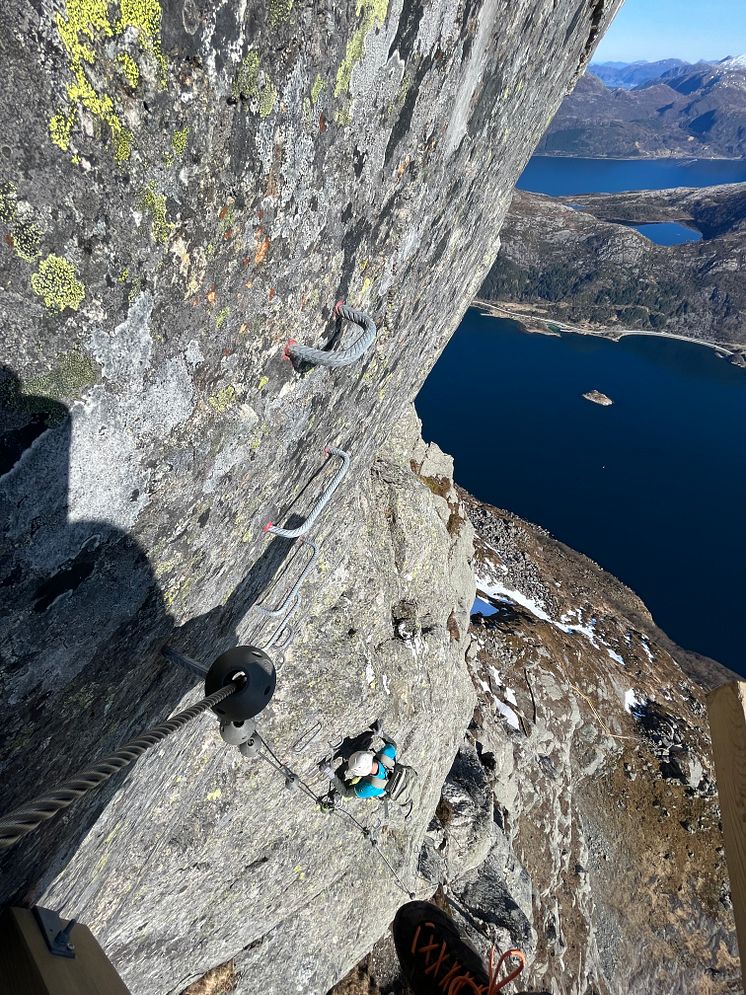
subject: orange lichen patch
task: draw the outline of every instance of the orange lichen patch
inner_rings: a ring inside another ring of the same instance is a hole
[[[229,205],[225,205],[219,213],[219,218],[221,221],[226,218],[230,209]]]
[[[257,235],[258,247],[255,256],[255,263],[259,265],[264,262],[270,245],[270,239],[266,236],[261,240],[261,228]]]
[[[234,237],[235,233],[233,228],[229,228],[224,232],[223,237],[225,240],[229,240]]]
[[[275,288],[271,287],[269,289],[268,295],[270,302],[276,296],[276,292]]]
[[[210,305],[215,303],[217,295],[214,283],[209,289],[206,295],[206,299]]]
[[[319,117],[319,129],[320,133],[324,133],[327,129],[328,125],[324,114],[322,112]]]

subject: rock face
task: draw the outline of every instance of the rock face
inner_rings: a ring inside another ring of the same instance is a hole
[[[82,909],[133,992],[177,992],[211,967],[232,958],[244,984],[238,991],[327,990],[372,944],[406,896],[378,855],[347,817],[323,813],[303,792],[290,792],[266,761],[248,761],[220,742],[216,724],[205,719],[141,761],[43,898],[60,910]],[[413,814],[407,822],[394,806],[389,818],[377,803],[348,802],[345,807],[372,829],[383,820],[379,849],[398,871],[405,888],[420,892],[428,886],[415,873],[424,832],[474,706],[474,694],[463,659],[473,591],[472,530],[448,475],[453,462],[419,440],[416,421],[410,418],[398,428],[368,475],[336,510],[341,519],[356,522],[355,528],[329,540],[313,580],[314,595],[280,670],[276,695],[260,726],[272,749],[320,795],[329,787],[317,767],[336,741],[361,732],[378,717],[400,745],[404,759],[418,771]]]
[[[318,6],[302,0],[248,6],[230,2],[134,0],[25,4],[12,0],[3,19],[1,49],[7,85],[0,96],[4,132],[0,217],[5,228],[0,274],[3,338],[2,615],[3,689],[2,809],[7,809],[169,711],[189,691],[191,680],[163,663],[157,650],[167,639],[206,661],[240,638],[266,638],[250,610],[289,555],[288,545],[261,535],[266,521],[306,513],[327,481],[323,446],[339,444],[352,455],[348,492],[366,480],[375,453],[449,338],[497,250],[496,236],[515,181],[564,91],[585,65],[618,0],[439,3],[427,8],[415,0]],[[347,371],[297,370],[281,358],[288,337],[321,346],[334,334],[329,310],[339,296],[371,312],[380,327],[378,341],[363,363]],[[3,866],[3,897],[35,893],[69,855],[109,794],[20,847]],[[332,516],[317,538],[356,536],[361,523]]]
[[[516,944],[528,954],[528,967],[517,986],[528,991],[644,995],[653,991],[742,991],[701,681],[722,681],[726,674],[714,664],[706,675],[701,662],[671,645],[634,594],[590,560],[558,543],[545,531],[461,493],[476,530],[475,565],[477,592],[467,656],[478,703],[425,839],[419,867],[475,945],[486,954],[489,937],[501,950]],[[387,993],[402,990],[396,969],[370,960],[363,967]]]
[[[555,198],[517,191],[501,234],[501,250],[479,293],[483,299],[534,306],[546,312],[547,319],[610,332],[627,329],[653,330],[713,342],[740,353],[746,350],[746,299],[744,295],[746,196],[739,183],[700,190],[641,191],[632,193]],[[630,225],[674,221],[685,224],[701,232],[704,240],[671,246],[656,245]]]
[[[456,658],[463,648],[466,545],[448,561],[461,516],[439,471],[429,474],[431,493],[400,466],[395,485],[370,476],[373,459],[455,328],[497,251],[497,234],[516,179],[562,95],[582,70],[619,0],[364,1],[333,5],[286,0],[248,6],[227,0],[84,0],[10,1],[2,19],[2,151],[0,293],[3,321],[2,521],[2,811],[47,788],[197,694],[192,676],[164,663],[159,651],[166,640],[206,663],[238,640],[265,643],[272,628],[251,606],[287,591],[284,570],[300,570],[292,545],[262,534],[263,524],[308,514],[337,464],[322,449],[335,444],[351,454],[350,473],[314,533],[323,557],[307,586],[268,730],[283,753],[314,720],[327,739],[359,728],[382,710],[420,763],[425,725],[439,748],[422,777],[420,805],[399,845],[405,863],[452,759],[468,699]],[[165,746],[119,781],[24,841],[2,863],[2,899],[57,901],[87,916],[136,994],[172,991],[193,976],[237,953],[251,989],[321,991],[352,962],[392,913],[395,893],[366,856],[337,859],[340,832],[310,812],[296,813],[278,781],[235,762],[205,723]],[[295,369],[281,358],[288,337],[323,346],[336,335],[329,309],[341,297],[373,314],[379,338],[363,362],[347,370]],[[325,942],[308,936],[325,908]]]

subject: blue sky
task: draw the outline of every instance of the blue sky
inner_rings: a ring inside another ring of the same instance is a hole
[[[651,61],[674,56],[694,63],[701,58],[709,60],[721,59],[728,55],[746,54],[746,2],[742,0],[625,0],[624,5],[602,41],[594,57],[594,61],[633,61],[645,59]]]

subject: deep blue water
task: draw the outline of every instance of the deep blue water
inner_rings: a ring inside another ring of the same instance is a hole
[[[670,222],[647,223],[631,226],[654,243],[665,246],[670,246],[692,242],[701,241],[702,237],[701,233],[682,224]]]
[[[533,156],[516,185],[521,189],[558,196],[646,189],[661,189],[680,186],[702,187],[720,184],[746,181],[746,160],[615,160]]]
[[[705,347],[663,338],[629,337],[617,343],[597,337],[566,334],[560,337],[524,333],[512,322],[486,317],[471,308],[416,399],[425,437],[455,456],[456,479],[479,498],[544,526],[562,541],[592,557],[639,593],[663,629],[684,647],[700,651],[746,675],[746,642],[743,631],[746,558],[746,529],[742,520],[746,503],[746,374]],[[613,398],[613,407],[600,407],[580,395],[595,388]]]

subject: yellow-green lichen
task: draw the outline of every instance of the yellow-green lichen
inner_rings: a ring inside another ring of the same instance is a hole
[[[82,391],[94,384],[97,378],[96,369],[89,355],[82,350],[74,349],[60,357],[55,367],[49,373],[24,381],[23,388],[25,392],[32,395],[38,395],[61,401],[76,399],[81,395]]]
[[[259,87],[259,74],[260,62],[258,53],[252,50],[245,56],[240,65],[232,85],[233,96],[237,98],[251,99],[257,96]]]
[[[149,215],[151,222],[151,237],[154,242],[166,243],[174,227],[167,219],[165,195],[154,192],[153,186],[149,186],[144,193],[141,203],[142,210]]]
[[[169,610],[173,608],[178,601],[184,605],[193,583],[193,578],[182,575],[164,591],[164,602]]]
[[[171,137],[171,146],[175,155],[179,157],[183,156],[186,149],[189,129],[186,127],[174,132]]]
[[[236,388],[230,383],[208,399],[209,406],[218,414],[222,414],[236,403],[237,395]]]
[[[129,267],[125,266],[117,278],[117,283],[123,284],[127,282],[129,278]]]
[[[274,27],[288,19],[292,10],[293,4],[293,0],[269,0],[269,14],[270,24]]]
[[[56,15],[55,21],[58,34],[67,58],[67,66],[74,79],[66,86],[67,106],[60,108],[50,117],[49,130],[51,141],[63,151],[68,150],[78,110],[85,109],[96,119],[110,129],[116,162],[123,162],[130,158],[133,136],[123,124],[110,95],[96,90],[86,74],[86,69],[96,62],[95,42],[101,42],[121,34],[128,29],[136,29],[139,44],[143,50],[152,54],[158,64],[161,82],[167,77],[167,66],[160,47],[161,8],[157,0],[119,0],[120,16],[115,25],[110,21],[108,0],[66,0],[64,10]],[[119,53],[117,60],[130,86],[134,89],[139,82],[140,71],[133,58],[127,53]]]
[[[257,386],[257,390],[261,392],[265,388],[269,382],[269,376],[263,375],[258,382]]]
[[[140,71],[137,64],[130,54],[125,52],[118,55],[117,60],[121,66],[121,70],[128,84],[132,90],[136,89],[139,83],[140,77]]]
[[[43,233],[32,221],[16,221],[11,228],[11,235],[14,250],[20,258],[28,262],[33,262],[39,256]]]
[[[326,82],[321,79],[320,75],[317,74],[316,78],[311,88],[311,102],[312,106],[316,106],[321,92],[326,88]]]
[[[230,308],[226,306],[219,312],[215,319],[215,325],[216,329],[221,328],[228,316],[230,312]]]
[[[126,128],[121,128],[113,131],[115,154],[115,161],[122,162],[129,160],[131,155],[133,138],[132,132]]]
[[[235,98],[256,102],[256,107],[261,118],[266,119],[274,109],[277,98],[277,91],[266,71],[261,70],[259,56],[256,51],[252,50],[242,60],[232,85],[232,93]]]
[[[271,81],[266,80],[261,88],[259,98],[259,114],[261,119],[265,119],[270,116],[274,109],[277,97],[277,91]]]
[[[135,28],[138,32],[138,40],[141,48],[152,55],[158,64],[161,83],[166,84],[168,68],[167,61],[161,50],[161,40],[160,36],[162,13],[159,0],[120,0],[120,16],[116,26],[118,34],[129,28]]]
[[[66,308],[77,310],[85,297],[85,287],[77,278],[75,268],[67,259],[51,253],[41,262],[37,271],[31,278],[32,291],[43,299],[44,304],[49,308],[60,312]]]
[[[357,0],[356,9],[357,16],[361,18],[360,22],[349,41],[346,48],[345,55],[338,69],[334,93],[336,97],[344,94],[349,90],[352,72],[356,64],[362,59],[364,52],[364,41],[366,36],[372,29],[382,27],[388,12],[388,0]]]
[[[16,205],[17,191],[16,187],[10,182],[5,181],[0,184],[0,221],[10,224],[15,217],[17,209]]]

